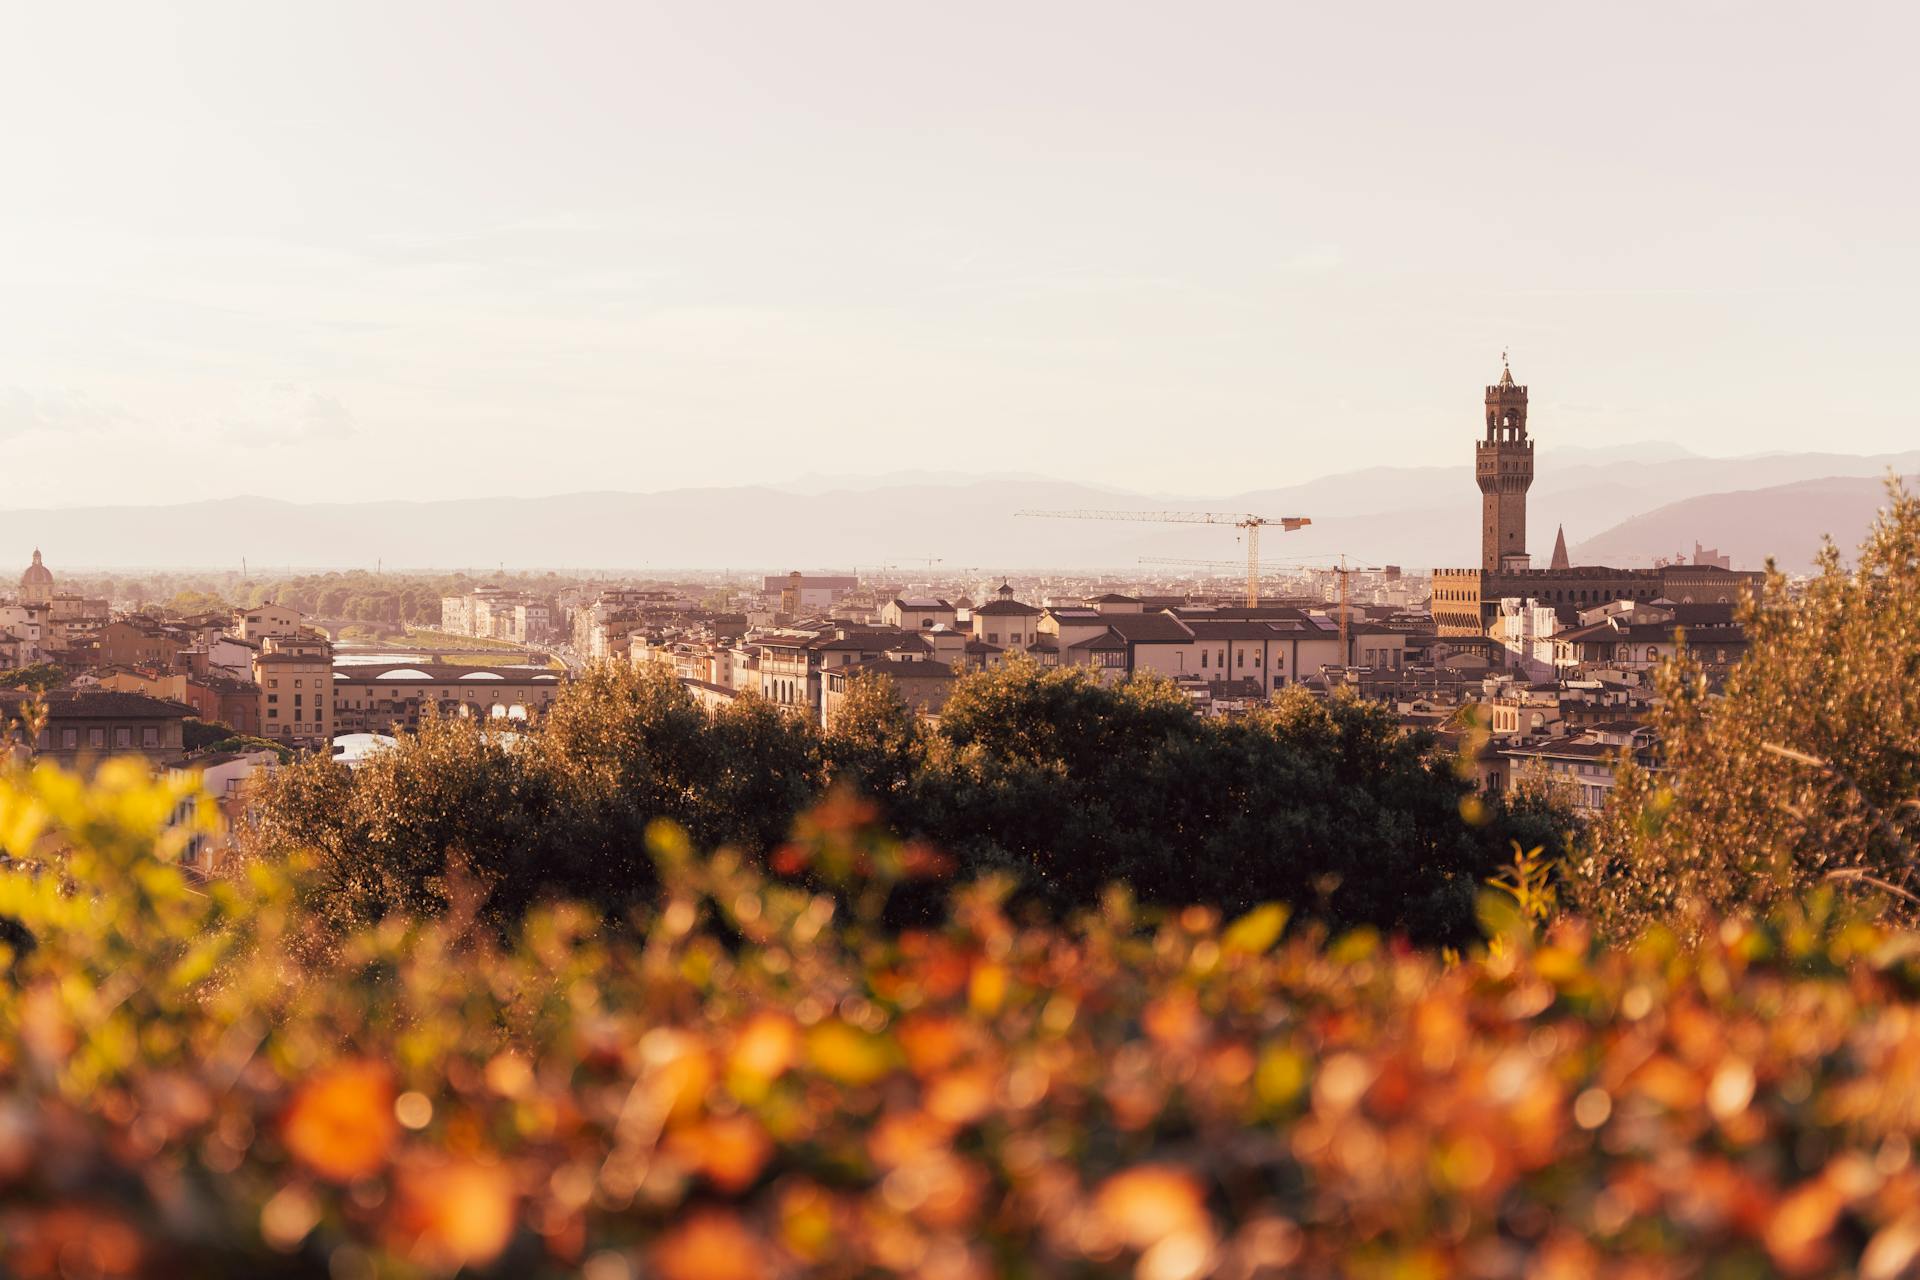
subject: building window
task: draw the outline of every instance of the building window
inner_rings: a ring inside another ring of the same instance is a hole
[[[61,747],[66,750],[73,750],[77,749],[79,741],[78,729],[73,728],[62,728],[61,733]]]
[[[160,743],[160,736],[158,726],[142,726],[141,741],[143,747],[158,747]]]
[[[104,748],[106,744],[106,730],[102,727],[93,727],[88,729],[88,747],[96,749]]]

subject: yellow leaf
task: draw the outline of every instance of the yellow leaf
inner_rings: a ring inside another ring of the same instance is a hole
[[[1236,920],[1225,932],[1222,939],[1223,949],[1230,954],[1263,954],[1276,943],[1284,930],[1289,917],[1289,907],[1279,903],[1268,903],[1255,908]]]
[[[1262,1051],[1255,1077],[1255,1088],[1260,1098],[1270,1107],[1283,1107],[1293,1102],[1302,1092],[1308,1080],[1308,1064],[1301,1054],[1287,1047],[1274,1045]]]
[[[1001,965],[985,962],[974,967],[969,982],[969,1006],[977,1016],[990,1016],[999,1010],[1004,1001],[1007,988],[1007,973]]]
[[[859,1086],[877,1082],[892,1070],[896,1057],[891,1042],[836,1019],[821,1023],[810,1031],[807,1038],[807,1058],[818,1072],[845,1084]]]

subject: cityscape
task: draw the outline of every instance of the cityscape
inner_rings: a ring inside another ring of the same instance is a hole
[[[161,0],[10,10],[0,333],[0,898],[0,1277],[28,1280],[1702,1280],[1920,1277],[1920,324],[1920,176],[1887,153],[1920,111],[1910,6],[1432,6],[744,4]]]
[[[943,572],[941,562],[844,574],[801,571],[622,583],[566,581],[530,588],[483,582],[440,598],[419,625],[378,627],[271,600],[224,610],[131,606],[62,585],[37,548],[13,598],[0,609],[0,655],[11,669],[48,672],[47,720],[25,752],[70,764],[111,751],[135,750],[162,766],[202,768],[235,796],[254,769],[273,769],[283,750],[325,753],[353,764],[434,715],[536,725],[573,673],[594,662],[660,664],[710,710],[749,696],[826,728],[854,680],[883,676],[918,716],[937,718],[956,680],[1007,663],[1082,670],[1102,683],[1164,678],[1204,716],[1243,715],[1296,686],[1320,698],[1349,693],[1390,706],[1402,724],[1471,750],[1476,785],[1497,792],[1525,769],[1565,778],[1582,812],[1602,808],[1621,752],[1654,766],[1660,744],[1645,720],[1656,695],[1650,673],[1685,648],[1717,682],[1746,652],[1739,604],[1759,591],[1764,576],[1702,546],[1646,569],[1571,564],[1562,527],[1544,567],[1533,564],[1526,519],[1537,442],[1528,425],[1528,390],[1506,366],[1487,389],[1472,475],[1484,498],[1481,565],[1468,569],[1404,565],[1263,566],[1254,540],[1246,562],[1163,559],[1130,578],[1057,572]],[[1151,522],[1183,513],[1087,511],[1060,515]],[[1249,517],[1220,513],[1245,542]],[[1265,544],[1284,555],[1283,531]],[[1312,517],[1274,519],[1301,529]]]

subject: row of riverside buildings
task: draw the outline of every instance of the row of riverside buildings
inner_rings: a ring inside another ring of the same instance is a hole
[[[555,638],[554,604],[548,599],[528,593],[491,586],[481,586],[466,594],[442,597],[441,630],[451,635],[502,640],[524,645],[543,643]]]
[[[874,618],[819,616],[783,619],[778,625],[729,631],[697,620],[630,633],[627,656],[635,663],[667,663],[710,706],[751,693],[816,723],[830,723],[851,682],[863,674],[886,675],[910,707],[937,716],[958,675],[1021,659],[1045,667],[1075,667],[1111,684],[1150,672],[1171,678],[1210,711],[1254,704],[1329,667],[1397,668],[1406,661],[1409,633],[1384,623],[1350,618],[1343,655],[1339,621],[1323,610],[1292,603],[1246,606],[1108,593],[1032,604],[1018,598],[1012,583],[1005,583],[979,605],[939,597],[897,596],[886,600]]]
[[[47,697],[56,721],[71,708],[108,705],[83,699],[96,694],[128,695],[113,705],[129,711],[141,707],[155,724],[108,734],[108,747],[143,747],[163,762],[180,748],[180,736],[161,722],[191,718],[294,749],[329,749],[336,735],[416,726],[423,710],[524,719],[550,702],[561,677],[549,668],[401,662],[364,664],[337,662],[331,638],[292,608],[270,603],[240,610],[175,619],[134,611],[110,617],[106,603],[53,592],[51,575],[37,551],[15,600],[0,607],[8,629],[0,638],[10,670],[42,664],[59,668],[65,682]],[[43,736],[40,751],[66,761],[99,751],[101,734],[77,729]]]

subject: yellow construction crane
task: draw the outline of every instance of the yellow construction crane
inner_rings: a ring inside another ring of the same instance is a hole
[[[1246,600],[1249,607],[1257,606],[1259,601],[1260,559],[1259,555],[1260,529],[1274,524],[1291,533],[1312,523],[1308,517],[1268,517],[1250,514],[1170,511],[1078,510],[1055,511],[1025,510],[1015,514],[1026,517],[1165,522],[1229,525],[1244,531],[1247,545],[1246,580]]]

